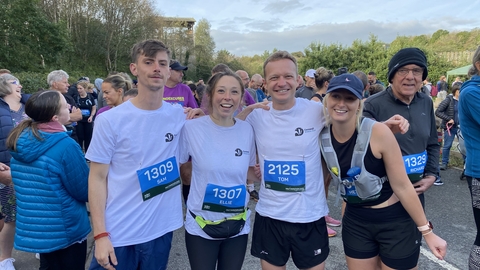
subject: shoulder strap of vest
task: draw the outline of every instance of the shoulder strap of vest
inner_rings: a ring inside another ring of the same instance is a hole
[[[363,160],[367,150],[370,141],[373,125],[377,122],[369,118],[363,117],[361,121],[362,121],[359,129],[353,154],[351,163],[351,167],[355,167],[363,168]]]
[[[362,122],[360,126],[360,130],[358,132],[356,143],[353,154],[351,163],[351,167],[361,167],[362,172],[366,170],[365,165],[363,161],[367,151],[371,136],[373,127],[376,121],[369,118],[363,117]],[[383,176],[385,177],[380,178],[381,184],[388,180],[388,176]]]
[[[341,176],[340,172],[340,168],[338,162],[337,156],[332,144],[331,139],[330,125],[324,127],[322,131],[320,133],[320,137],[318,141],[320,149],[328,168],[331,170],[335,167],[337,168],[338,172],[337,176],[339,177]]]
[[[332,184],[337,188],[337,192],[334,206],[338,206],[341,196],[340,196],[344,190],[342,185],[340,185],[341,177],[341,172],[337,156],[332,144],[331,139],[330,125],[324,127],[320,133],[318,141],[322,156],[326,163],[327,167],[331,174],[333,179]]]

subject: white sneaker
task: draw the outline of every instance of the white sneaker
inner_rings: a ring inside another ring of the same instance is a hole
[[[36,253],[35,256],[36,259],[40,260],[40,254],[38,253]]]
[[[15,259],[11,258],[8,258],[0,262],[0,270],[15,270],[14,265],[13,267],[13,262],[15,262]]]

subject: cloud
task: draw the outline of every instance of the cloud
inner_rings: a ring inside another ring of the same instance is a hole
[[[222,20],[216,21],[217,28],[223,30],[221,31],[226,31],[239,32],[245,31],[249,30],[244,25],[249,22],[252,22],[252,19],[247,17],[232,17],[234,18],[230,18]]]
[[[339,24],[333,23],[321,23],[310,25],[292,26],[283,31],[255,31],[239,33],[240,32],[230,32],[223,29],[213,29],[211,34],[217,45],[217,50],[225,49],[238,56],[260,54],[266,50],[271,51],[275,48],[285,50],[292,52],[298,51],[302,51],[313,42],[328,44],[336,43],[348,46],[356,39],[367,41],[372,33],[381,41],[388,43],[392,42],[397,36],[409,36],[427,34],[432,34],[439,29],[445,29],[452,32],[452,25],[462,25],[463,29],[458,29],[454,28],[454,30],[471,30],[475,25],[479,25],[478,20],[467,20],[459,18],[449,17],[441,20],[412,20],[398,23],[396,22],[381,22],[370,20]]]
[[[284,22],[278,19],[273,19],[269,20],[252,20],[246,23],[245,26],[249,29],[255,29],[261,31],[272,31],[272,29],[278,29],[282,27],[284,23]]]
[[[262,20],[254,19],[247,17],[235,17],[217,21],[216,22],[216,29],[226,32],[250,32],[253,28],[257,31],[276,31],[281,28],[285,22],[279,19]]]
[[[444,17],[436,23],[438,29],[464,30],[466,29],[477,28],[480,24],[480,20],[478,17],[474,19],[463,18],[461,17],[445,16],[447,17]]]
[[[262,10],[264,12],[270,13],[276,15],[280,15],[283,13],[290,13],[295,10],[297,9],[301,9],[305,7],[305,5],[299,2],[301,1],[298,0],[287,0],[283,1],[273,1],[268,3]]]

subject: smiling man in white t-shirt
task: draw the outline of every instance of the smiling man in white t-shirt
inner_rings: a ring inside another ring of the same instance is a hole
[[[173,231],[181,227],[183,222],[178,165],[175,155],[177,151],[179,133],[185,122],[183,107],[163,102],[164,86],[170,75],[169,60],[169,50],[161,41],[147,40],[135,45],[132,50],[132,63],[129,70],[138,78],[138,96],[106,112],[97,118],[91,145],[85,157],[91,160],[89,180],[89,200],[95,239],[95,254],[89,269],[166,269],[172,240]]]
[[[325,269],[325,261],[329,253],[329,243],[325,220],[328,210],[325,194],[320,152],[318,144],[318,136],[324,125],[323,104],[295,97],[295,92],[298,84],[296,59],[286,51],[278,51],[268,57],[264,64],[265,86],[272,98],[269,110],[258,109],[251,112],[246,119],[254,128],[260,166],[262,174],[262,183],[260,189],[260,199],[256,207],[256,214],[253,232],[251,255],[261,259],[262,269],[283,269],[291,254],[293,261],[299,269]]]

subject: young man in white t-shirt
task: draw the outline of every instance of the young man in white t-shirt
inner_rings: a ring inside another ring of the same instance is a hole
[[[173,231],[181,227],[183,222],[178,163],[175,156],[177,151],[179,133],[185,121],[183,108],[163,102],[164,86],[170,75],[169,60],[169,50],[161,41],[147,40],[135,45],[132,50],[132,61],[129,71],[138,78],[138,96],[106,112],[97,118],[91,145],[85,157],[91,160],[89,180],[89,199],[95,242],[95,254],[89,269],[166,269],[172,239]]]
[[[251,112],[246,119],[254,128],[260,166],[262,174],[262,182],[260,190],[260,199],[256,207],[256,214],[253,232],[251,255],[261,259],[262,269],[284,269],[291,253],[294,264],[301,269],[324,269],[326,259],[329,253],[329,244],[325,217],[329,213],[325,195],[320,151],[318,145],[318,136],[324,125],[323,104],[295,97],[297,85],[297,64],[295,58],[286,51],[278,51],[270,56],[264,63],[265,86],[272,98],[269,110],[258,109]]]

